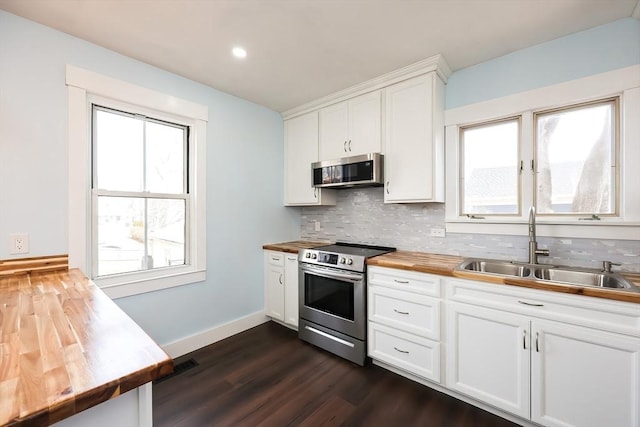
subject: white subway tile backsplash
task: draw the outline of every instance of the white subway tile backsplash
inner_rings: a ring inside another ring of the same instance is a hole
[[[446,232],[446,237],[431,237],[430,228],[445,228],[444,204],[384,204],[382,188],[343,189],[338,192],[336,207],[304,207],[301,212],[301,238],[311,240],[328,240],[394,246],[402,250],[429,252],[470,257],[479,257],[523,261],[528,260],[528,236],[516,236],[468,234]],[[542,263],[588,267],[600,267],[603,259],[622,264],[623,271],[640,272],[640,240],[614,240],[538,237],[539,246],[550,250],[551,256],[539,258]],[[315,230],[315,221],[321,222],[320,231]]]

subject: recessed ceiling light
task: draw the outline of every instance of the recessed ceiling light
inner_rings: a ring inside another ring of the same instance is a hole
[[[247,55],[247,53],[245,49],[241,47],[234,47],[232,50],[232,54],[237,58],[245,58]]]

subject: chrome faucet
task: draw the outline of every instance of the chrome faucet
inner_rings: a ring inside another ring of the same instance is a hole
[[[529,227],[529,264],[538,264],[538,256],[549,256],[549,249],[538,249],[536,238],[535,207],[531,206],[529,212],[528,229]]]

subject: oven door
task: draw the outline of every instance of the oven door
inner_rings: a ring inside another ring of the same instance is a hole
[[[300,318],[304,319],[361,340],[365,340],[366,330],[366,311],[365,302],[366,298],[365,277],[363,273],[354,272],[300,263],[299,272],[299,298],[300,302],[299,314]]]

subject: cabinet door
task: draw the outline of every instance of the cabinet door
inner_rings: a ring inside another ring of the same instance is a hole
[[[284,308],[285,288],[284,267],[283,262],[284,254],[270,251],[264,251],[265,259],[265,310],[267,315],[273,318],[281,321],[285,321]]]
[[[347,146],[348,140],[348,103],[346,101],[321,109],[319,115],[320,128],[319,133],[319,160],[330,160],[348,156],[348,150]]]
[[[447,325],[447,357],[446,370],[447,387],[494,406],[525,418],[529,418],[530,404],[530,359],[529,320],[523,316],[475,306],[450,302],[447,307],[448,312]]]
[[[381,91],[377,91],[354,98],[349,101],[349,134],[346,147],[348,156],[350,156],[377,152],[381,152]]]
[[[388,87],[386,91],[386,112],[385,167],[385,202],[444,202],[444,156],[443,97],[444,89],[443,84],[434,72]]]
[[[293,255],[286,255],[285,258],[284,274],[285,278],[285,289],[284,302],[285,306],[284,310],[285,316],[284,322],[296,327],[298,326],[298,307],[299,303],[298,296],[299,292],[298,285],[298,263],[297,256]]]
[[[560,426],[599,427],[603,426],[640,427],[640,340],[636,338],[553,322],[534,321],[532,325],[532,420],[546,426]]]
[[[312,184],[312,174],[311,163],[318,161],[318,112],[313,112],[288,120],[284,122],[285,142],[285,205],[306,205],[335,204],[335,197],[334,190],[322,190],[314,188]]]

